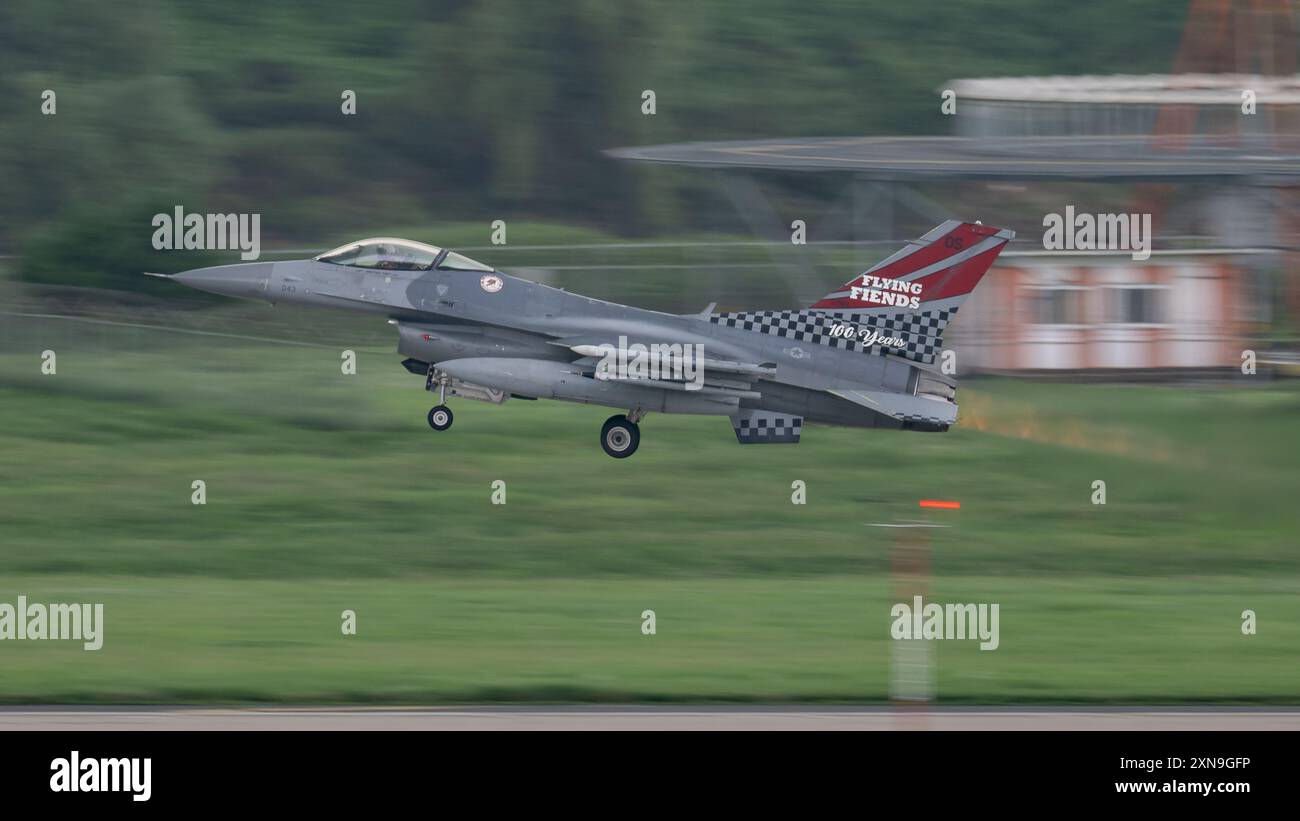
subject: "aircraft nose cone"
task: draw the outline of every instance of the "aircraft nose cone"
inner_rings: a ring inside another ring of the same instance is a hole
[[[269,279],[273,262],[228,265],[196,269],[175,274],[172,279],[185,285],[201,290],[233,297],[263,299],[267,296]]]

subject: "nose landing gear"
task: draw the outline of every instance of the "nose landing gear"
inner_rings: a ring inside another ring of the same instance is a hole
[[[443,404],[439,404],[431,409],[428,414],[428,422],[431,428],[437,431],[444,431],[451,427],[454,419],[454,416],[450,408]]]
[[[427,419],[431,428],[436,431],[444,431],[451,427],[454,420],[454,415],[449,407],[445,403],[447,381],[445,377],[439,378],[435,375],[435,369],[430,364],[426,380],[426,390],[432,391],[436,383],[438,389],[439,403],[428,412]]]

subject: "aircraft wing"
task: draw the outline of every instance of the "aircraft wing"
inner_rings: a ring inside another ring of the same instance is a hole
[[[656,376],[638,376],[631,372],[618,376],[619,380],[643,387],[673,390],[692,390],[706,394],[751,399],[760,399],[761,393],[754,389],[754,383],[765,377],[775,377],[776,363],[744,362],[706,357],[691,361],[692,375],[699,374],[693,380],[668,375],[679,373],[673,366],[676,361],[672,356],[656,356]],[[562,345],[596,365],[617,349],[611,343],[597,343],[586,337],[555,340],[551,344]]]

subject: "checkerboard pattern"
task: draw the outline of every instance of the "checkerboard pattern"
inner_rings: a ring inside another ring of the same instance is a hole
[[[802,417],[762,410],[741,410],[738,414],[730,417],[738,441],[742,444],[784,443],[799,443],[802,426]]]
[[[773,335],[794,340],[876,355],[891,354],[927,364],[933,363],[942,346],[941,333],[957,312],[958,307],[886,314],[850,316],[844,313],[818,310],[741,312],[714,314],[709,319],[715,324]],[[875,330],[880,336],[900,339],[903,344],[899,347],[877,344],[865,345],[857,337],[830,336],[831,327],[846,323],[863,331],[866,338]]]
[[[935,415],[927,415],[908,413],[903,413],[895,417],[903,421],[918,422],[932,424],[948,424],[947,420]]]

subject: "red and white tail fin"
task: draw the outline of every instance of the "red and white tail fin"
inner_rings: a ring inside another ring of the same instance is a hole
[[[709,321],[729,327],[775,335],[797,342],[819,344],[871,355],[900,357],[924,364],[933,364],[942,348],[943,331],[1014,234],[1011,230],[949,220],[804,310],[709,314]]]
[[[901,312],[943,312],[945,322],[978,284],[1000,252],[1015,235],[1011,230],[949,220],[938,226],[811,306],[814,310],[826,310],[845,317],[897,314]]]

